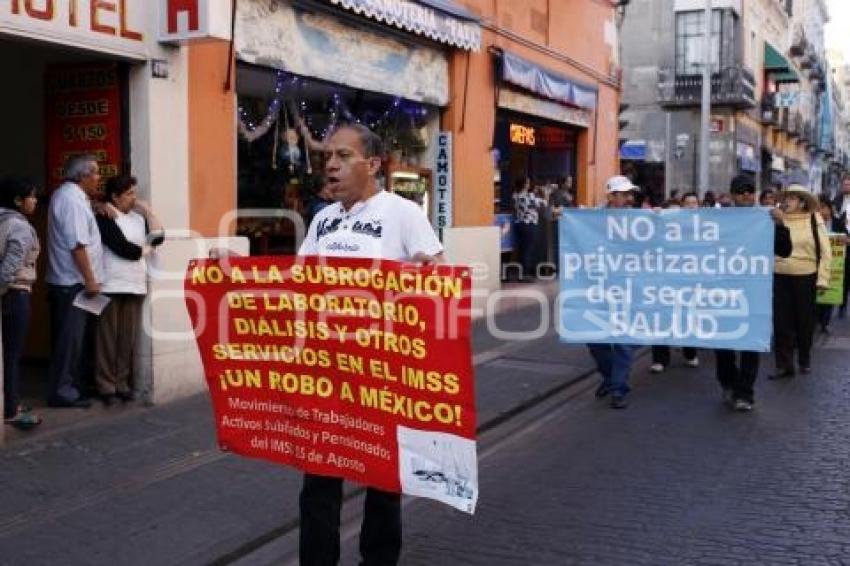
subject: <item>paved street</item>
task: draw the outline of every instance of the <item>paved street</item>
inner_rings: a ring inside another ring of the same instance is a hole
[[[578,398],[549,412],[545,423],[517,436],[481,462],[481,503],[475,518],[469,518],[428,502],[416,501],[407,508],[404,564],[712,564],[850,564],[850,423],[847,419],[850,387],[848,327],[843,323],[838,336],[817,352],[815,374],[776,384],[761,378],[757,385],[757,409],[751,414],[731,413],[721,405],[711,363],[696,370],[678,367],[660,376],[648,376],[646,358],[642,362],[629,410],[615,413],[594,399],[589,386]],[[762,377],[772,364],[763,362]],[[703,352],[702,361],[712,360]]]
[[[407,500],[403,564],[850,564],[850,426],[846,417],[850,393],[847,358],[850,347],[850,326],[842,321],[833,339],[818,351],[815,374],[779,384],[759,379],[757,409],[753,414],[731,414],[720,405],[711,355],[704,352],[700,369],[685,369],[674,354],[674,368],[660,376],[647,375],[648,356],[639,359],[631,408],[614,412],[592,398],[595,376],[588,379],[589,359],[584,348],[561,346],[552,334],[528,343],[497,341],[479,326],[476,335],[480,444],[481,500],[474,518],[429,501]],[[167,406],[121,411],[90,419],[75,427],[0,449],[0,484],[9,487],[0,492],[0,564],[277,564],[290,562],[296,549],[298,473],[219,452],[215,447],[207,398],[203,395]],[[343,564],[356,564],[357,498],[350,501]],[[531,327],[536,317],[527,310],[499,318],[505,328]]]

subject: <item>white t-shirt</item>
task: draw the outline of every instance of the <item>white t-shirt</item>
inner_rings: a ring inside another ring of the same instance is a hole
[[[418,205],[397,195],[382,190],[365,201],[354,204],[347,212],[340,203],[331,204],[322,209],[313,219],[298,254],[305,255],[370,258],[409,261],[419,252],[432,256],[442,252],[442,247],[424,213]]]

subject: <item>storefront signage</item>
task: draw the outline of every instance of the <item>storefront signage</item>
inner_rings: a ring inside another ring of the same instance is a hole
[[[182,43],[198,40],[208,40],[215,39],[230,40],[230,20],[231,10],[230,3],[217,0],[159,0],[160,11],[159,16],[159,41],[166,43]]]
[[[148,0],[11,0],[3,3],[0,9],[0,32],[92,50],[137,58],[145,58],[146,52],[145,40]]]
[[[481,43],[481,28],[477,20],[457,17],[410,0],[330,0],[330,3],[378,21],[422,35],[439,42],[474,51],[479,51]]]
[[[62,182],[64,165],[71,156],[78,154],[90,154],[96,157],[100,166],[102,176],[109,177],[119,174],[122,158],[122,152],[120,79],[115,64],[53,67],[49,69],[46,78],[46,105],[47,185],[52,191]]]
[[[448,75],[448,59],[445,51],[431,46],[406,44],[387,34],[382,35],[366,27],[352,25],[330,14],[302,10],[282,2],[271,3],[267,0],[240,0],[237,4],[236,30],[234,39],[237,59],[248,63],[284,70],[290,73],[316,78],[354,88],[397,96],[410,100],[441,106],[449,103]]]
[[[536,146],[535,128],[513,123],[510,126],[510,137],[511,143],[521,145]]]
[[[499,93],[498,106],[510,110],[584,128],[588,128],[592,122],[593,112],[587,109],[570,107],[548,100],[540,98],[509,88],[502,88]]]
[[[452,133],[441,131],[437,137],[436,180],[433,219],[435,229],[442,242],[444,229],[451,227],[452,223],[452,192],[453,187],[452,170]]]

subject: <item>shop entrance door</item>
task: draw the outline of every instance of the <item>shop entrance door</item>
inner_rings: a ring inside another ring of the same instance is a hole
[[[5,136],[0,137],[0,176],[20,176],[34,181],[41,193],[35,214],[30,219],[36,229],[41,245],[36,282],[31,300],[32,320],[24,356],[22,391],[26,400],[42,404],[46,390],[46,370],[49,359],[49,319],[45,279],[46,271],[46,223],[49,194],[58,186],[63,161],[72,153],[93,153],[99,158],[102,175],[111,176],[128,168],[129,142],[126,115],[127,108],[126,69],[124,63],[98,54],[32,41],[3,39],[0,51],[0,72],[8,78],[0,92],[0,120],[4,125]],[[102,88],[105,80],[112,80],[102,73],[81,79],[77,73],[61,71],[84,68],[105,70],[111,68],[115,81],[114,96],[107,99]]]

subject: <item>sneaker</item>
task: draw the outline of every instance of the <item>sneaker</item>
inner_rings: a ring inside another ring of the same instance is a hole
[[[624,409],[628,407],[628,402],[624,396],[618,395],[613,395],[610,402],[610,407],[614,409]]]
[[[733,410],[737,412],[748,412],[753,410],[753,404],[748,401],[742,399],[738,399],[734,401]]]
[[[724,405],[730,408],[732,408],[734,404],[734,395],[731,389],[723,389],[721,400]]]
[[[685,363],[687,367],[694,368],[698,368],[699,366],[699,361],[698,357],[697,357],[688,360],[687,359]]]
[[[609,393],[607,388],[603,382],[596,390],[594,394],[596,399],[601,399],[605,398],[608,394]]]
[[[658,374],[663,372],[665,368],[664,364],[658,363],[652,363],[649,369],[651,373]]]

